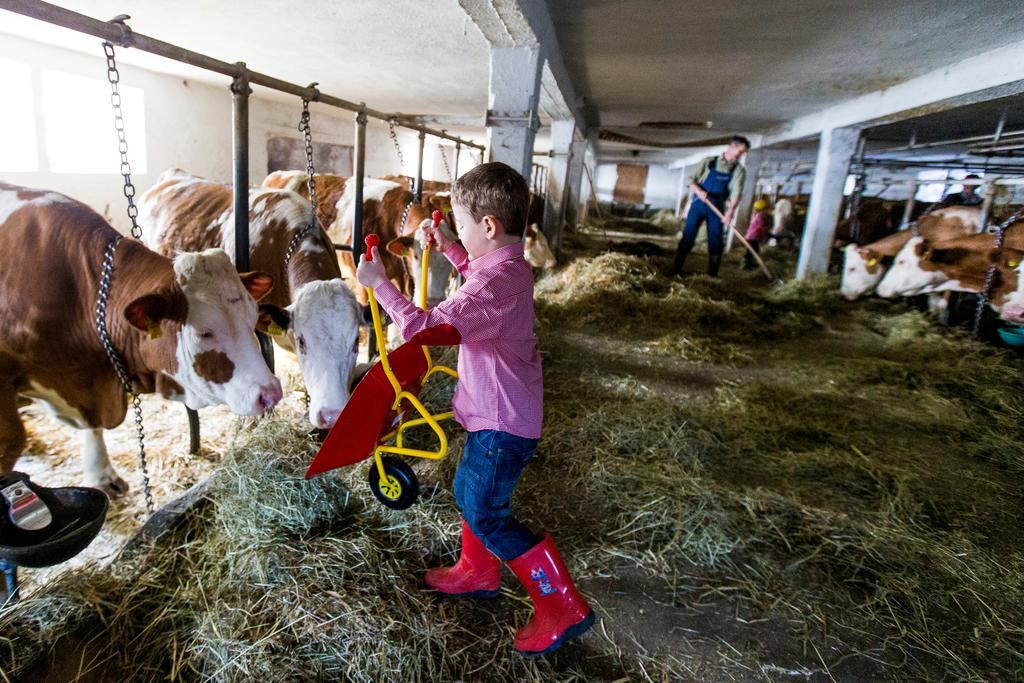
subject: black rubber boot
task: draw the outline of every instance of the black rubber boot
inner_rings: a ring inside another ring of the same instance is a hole
[[[721,264],[722,257],[719,253],[718,255],[709,255],[708,264],[708,275],[712,277],[718,277],[719,271]]]
[[[676,252],[672,268],[669,273],[669,276],[677,276],[682,274],[683,266],[686,259],[690,252],[690,249],[685,249],[679,248]]]

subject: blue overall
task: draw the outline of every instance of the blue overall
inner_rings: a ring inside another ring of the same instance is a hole
[[[687,216],[682,238],[679,243],[677,259],[684,259],[692,249],[701,224],[706,221],[708,237],[708,252],[711,259],[720,258],[724,248],[722,222],[703,201],[695,197]],[[708,193],[708,200],[724,213],[725,202],[728,196],[728,187],[733,175],[733,172],[723,173],[716,170],[717,159],[711,165],[708,175],[699,186]]]

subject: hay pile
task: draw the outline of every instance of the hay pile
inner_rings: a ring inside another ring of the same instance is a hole
[[[365,485],[365,465],[305,483],[300,475],[315,449],[296,413],[236,434],[214,476],[208,499],[169,540],[133,551],[127,562],[65,576],[0,616],[0,672],[30,676],[33,658],[60,641],[64,658],[109,678],[156,679],[545,680],[928,679],[1003,680],[1024,676],[1024,533],[1020,528],[1021,428],[1020,359],[934,327],[926,318],[882,302],[842,303],[832,278],[777,287],[727,261],[722,278],[664,279],[665,262],[596,251],[588,236],[575,236],[581,257],[537,283],[537,308],[546,390],[545,433],[536,459],[526,472],[516,501],[531,526],[551,529],[601,622],[579,642],[542,661],[523,660],[510,650],[512,630],[529,612],[522,592],[508,576],[503,597],[489,603],[434,600],[419,588],[421,573],[456,553],[457,515],[449,488],[457,458],[417,465],[427,496],[411,510],[392,513],[374,502]],[[71,633],[71,643],[87,641],[83,657],[58,636]],[[793,266],[770,253],[775,272]]]

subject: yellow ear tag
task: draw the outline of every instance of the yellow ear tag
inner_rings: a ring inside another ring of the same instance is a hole
[[[879,259],[873,258],[869,260],[867,262],[868,267],[869,266],[873,266],[877,265]]]
[[[452,211],[452,207],[450,203],[443,205],[442,209],[444,213],[451,213]]]
[[[284,330],[275,322],[270,322],[267,328],[268,333],[273,336],[280,336],[285,334]]]
[[[1020,263],[1020,261],[1018,260],[1012,260],[1008,262],[1008,266],[1012,268],[1013,268],[1017,267]]]
[[[150,322],[148,326],[148,333],[149,339],[154,340],[159,339],[162,335],[162,330],[158,323]]]

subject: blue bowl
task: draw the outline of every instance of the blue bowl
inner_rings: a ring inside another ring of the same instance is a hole
[[[1024,347],[1024,329],[1015,327],[1004,327],[998,329],[998,333],[1003,342],[1012,347]]]

